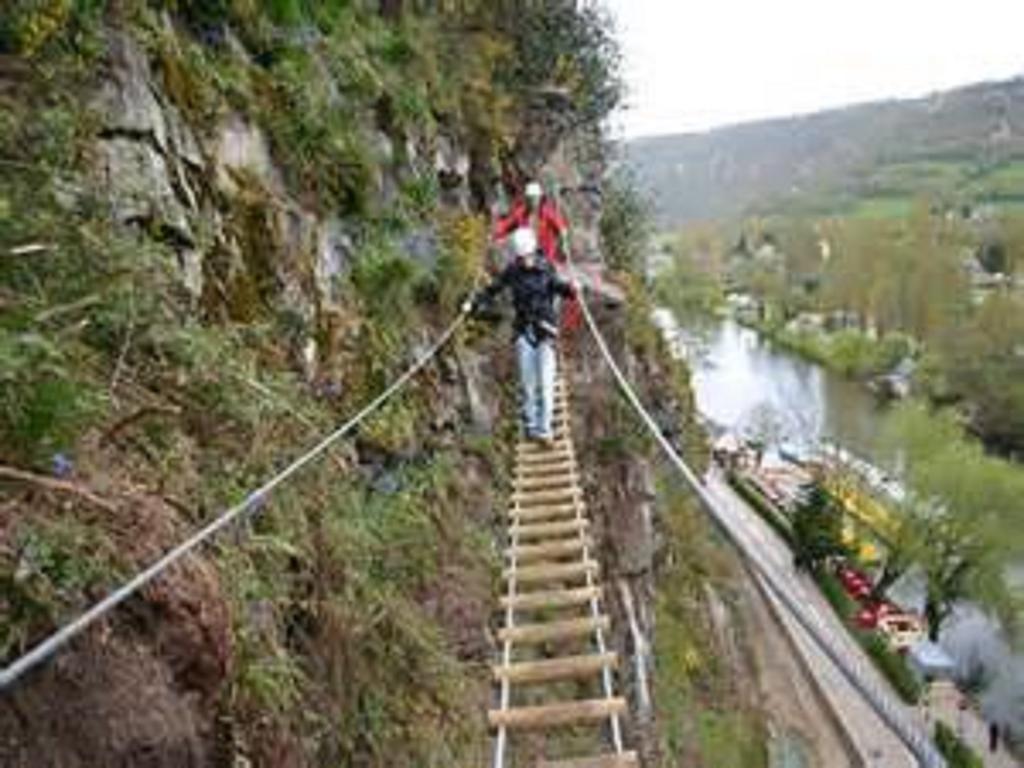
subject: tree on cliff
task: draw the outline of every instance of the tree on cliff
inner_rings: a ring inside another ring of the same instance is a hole
[[[600,221],[600,231],[604,258],[610,268],[634,274],[641,274],[652,234],[652,222],[649,203],[640,193],[633,179],[627,175],[617,175],[607,180],[604,186],[604,196]]]

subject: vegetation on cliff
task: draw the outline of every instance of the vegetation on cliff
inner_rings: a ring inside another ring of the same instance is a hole
[[[508,14],[485,2],[442,13],[400,3],[182,2],[169,4],[23,0],[0,10],[0,507],[0,658],[10,659],[243,494],[379,390],[454,310],[481,267],[488,226],[480,211],[490,200],[547,88],[559,92],[571,125],[596,121],[614,105],[619,91],[612,40],[604,16],[571,3],[545,3],[529,14]],[[20,737],[0,747],[3,764],[75,764],[81,755],[131,760],[140,748],[155,750],[161,765],[213,764],[218,755],[262,765],[423,765],[480,763],[491,651],[485,632],[496,564],[490,544],[492,489],[501,484],[500,436],[467,436],[467,385],[482,388],[493,407],[503,389],[472,378],[462,363],[475,361],[488,380],[503,378],[486,345],[469,335],[402,398],[259,509],[220,547],[183,563],[19,688],[20,721],[0,713],[0,730]],[[70,712],[91,712],[60,739],[38,724],[71,718]],[[162,731],[152,733],[144,712],[158,713]]]
[[[0,550],[0,658],[7,661],[252,488],[382,388],[451,316],[481,269],[489,225],[482,213],[500,182],[537,169],[528,164],[571,130],[592,130],[620,98],[617,53],[605,15],[570,2],[539,3],[521,15],[489,2],[443,11],[418,4],[262,0],[82,2],[71,0],[19,0],[0,11]],[[0,747],[4,765],[82,764],[82,754],[128,760],[155,752],[159,765],[461,765],[482,763],[492,647],[486,632],[498,564],[492,543],[505,462],[494,410],[512,402],[498,345],[472,326],[406,394],[257,509],[204,556],[189,558],[28,680],[16,695],[22,718],[0,711],[0,729],[19,738]],[[717,656],[702,582],[722,574],[707,526],[677,493],[658,506],[665,543],[657,552],[656,663],[657,740],[668,762],[699,753],[715,764],[759,764],[764,746],[758,716]],[[618,343],[640,367],[665,428],[698,465],[707,459],[683,364],[671,361],[649,320],[650,302],[638,278],[648,226],[633,188],[619,179],[608,188],[601,232],[609,264],[624,273],[629,308]],[[618,399],[599,450],[604,461],[630,465],[653,447]],[[83,712],[77,727],[57,739],[42,725]],[[620,479],[601,464],[599,485],[616,495]]]

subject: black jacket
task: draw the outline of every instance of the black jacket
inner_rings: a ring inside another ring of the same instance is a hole
[[[533,343],[556,335],[558,326],[554,302],[555,296],[572,297],[574,293],[572,286],[558,276],[546,259],[539,255],[532,267],[526,268],[518,258],[500,273],[491,284],[482,290],[479,297],[489,301],[506,288],[511,291],[515,315],[513,326],[516,336],[525,335]]]

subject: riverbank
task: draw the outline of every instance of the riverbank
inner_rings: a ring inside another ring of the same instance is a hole
[[[909,338],[901,334],[890,334],[880,339],[875,339],[858,330],[846,329],[830,332],[819,330],[796,330],[778,323],[736,316],[737,322],[755,331],[763,337],[811,362],[817,363],[848,378],[867,379],[888,374],[911,354],[913,344]]]
[[[880,467],[887,459],[878,439],[889,409],[881,405],[862,382],[843,375],[780,344],[765,339],[752,327],[740,325],[734,318],[726,317],[699,326],[670,324],[665,330],[673,345],[692,362],[695,401],[701,415],[719,431],[751,436],[758,435],[793,443],[795,448],[827,442]],[[943,634],[943,645],[959,663],[962,674],[969,674],[972,668],[983,669],[992,682],[980,698],[986,716],[1012,725],[1014,732],[1024,726],[1012,704],[1024,686],[1024,658],[1013,653],[997,624],[967,606],[959,610]],[[913,603],[915,593],[904,590],[899,597]],[[1023,583],[1019,576],[1012,583]]]

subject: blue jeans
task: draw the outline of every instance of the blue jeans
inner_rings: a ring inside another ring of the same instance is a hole
[[[516,347],[522,391],[523,417],[524,425],[527,435],[548,438],[553,437],[552,422],[556,365],[554,343],[551,339],[540,341],[535,345],[531,344],[523,334],[516,338]]]

